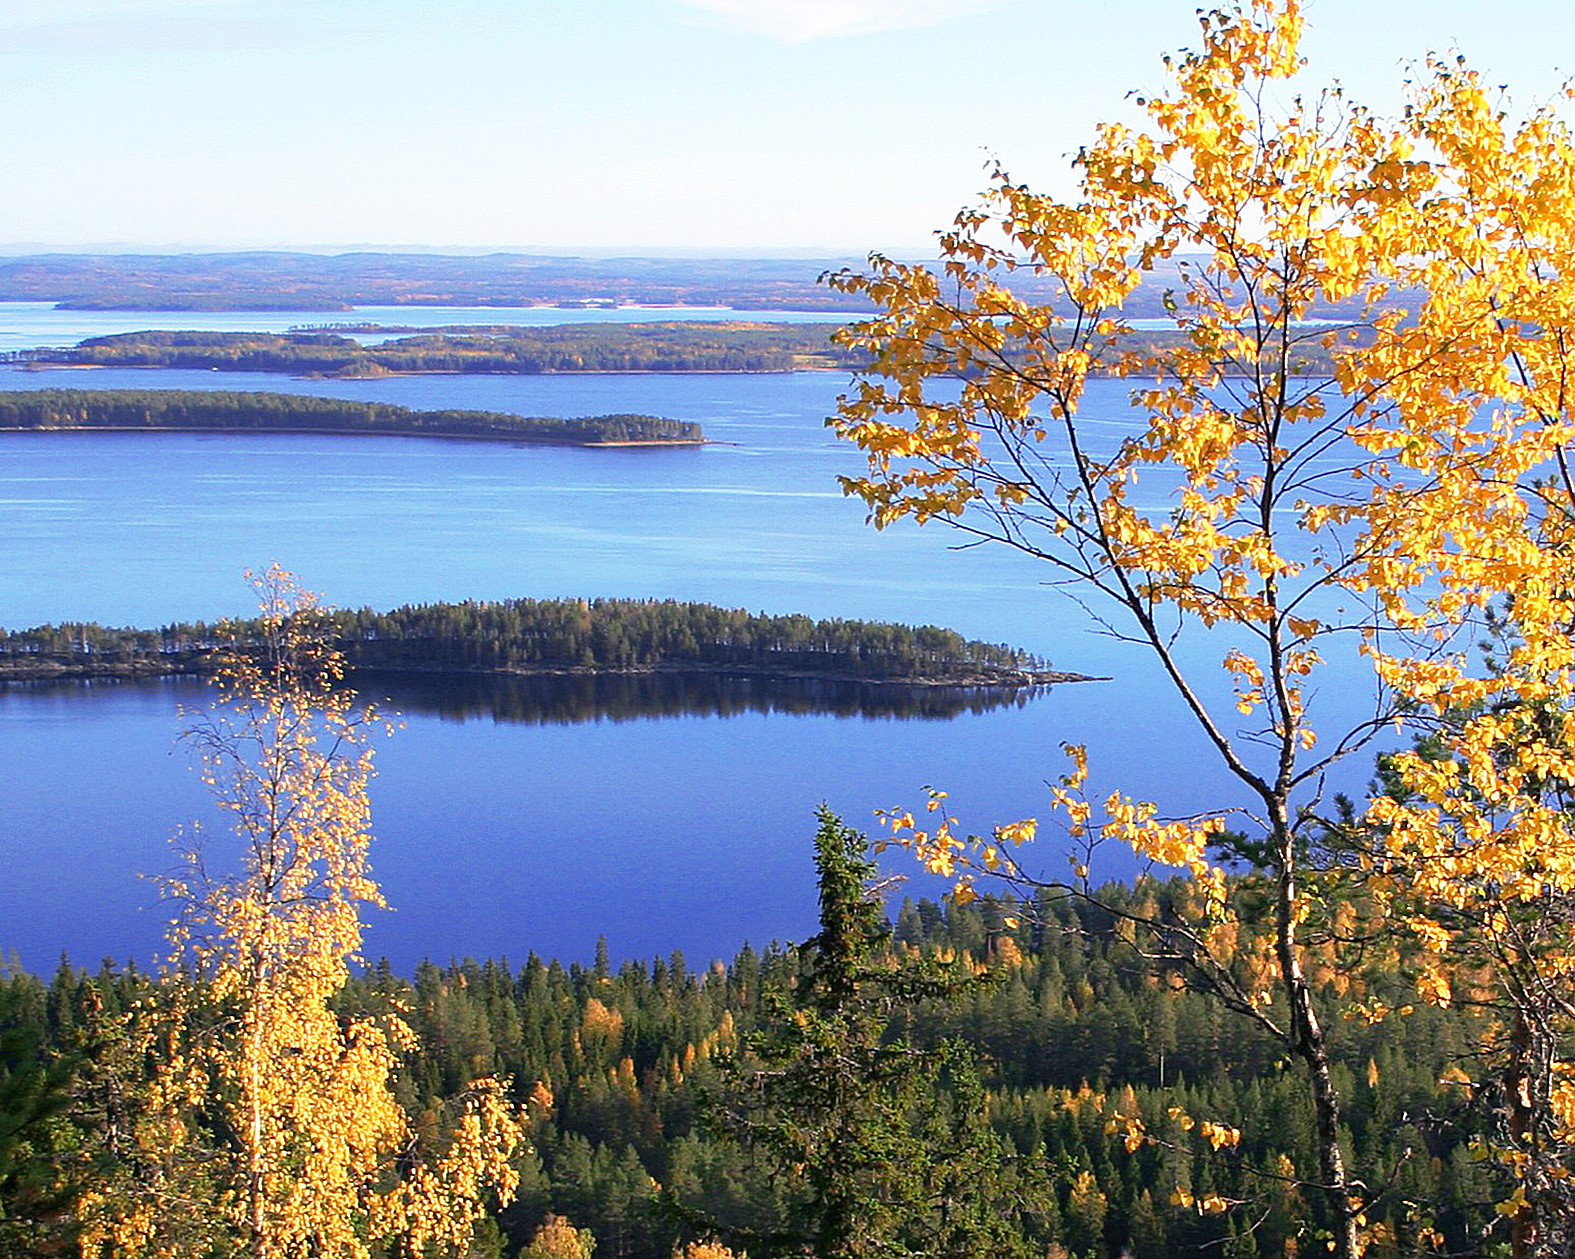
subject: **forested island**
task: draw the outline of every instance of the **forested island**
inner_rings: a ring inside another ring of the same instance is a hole
[[[259,372],[352,379],[421,374],[518,374],[682,372],[757,373],[864,369],[869,355],[834,338],[843,325],[670,321],[621,324],[568,324],[539,328],[498,327],[429,329],[364,346],[348,333],[374,334],[385,330],[378,325],[351,325],[344,329],[304,329],[281,333],[180,331],[145,331],[90,338],[73,347],[16,351],[4,359],[28,367],[124,367]],[[1093,376],[1124,375],[1142,358],[1176,350],[1188,340],[1175,330],[1136,330],[1116,336],[1089,371]],[[1296,375],[1329,376],[1336,346],[1350,348],[1354,327],[1310,325],[1296,338],[1290,366]],[[1223,375],[1249,375],[1250,365],[1222,358],[1219,365]]]
[[[484,331],[429,332],[366,345],[334,332],[310,331],[281,334],[184,331],[146,331],[86,339],[74,348],[19,351],[10,361],[41,366],[160,367],[361,378],[393,374],[444,373],[538,374],[585,372],[778,372],[846,367],[863,362],[863,356],[831,343],[837,324],[694,323],[668,322],[621,324],[569,324],[540,328],[490,328]]]
[[[49,390],[0,392],[0,430],[147,430],[348,433],[585,446],[702,444],[706,439],[699,424],[640,414],[615,414],[575,418],[519,416],[507,413],[465,410],[420,411],[392,404],[275,393],[192,390]]]
[[[390,611],[340,610],[330,613],[329,638],[353,669],[465,674],[494,673],[700,672],[928,685],[1014,687],[1083,679],[1082,675],[1060,672],[1030,653],[1003,645],[968,640],[948,629],[863,621],[757,614],[705,604],[633,599],[519,600],[411,605]],[[0,632],[0,680],[75,677],[131,677],[209,673],[223,649],[255,640],[261,629],[256,621],[174,624],[158,629],[128,629],[79,622]]]

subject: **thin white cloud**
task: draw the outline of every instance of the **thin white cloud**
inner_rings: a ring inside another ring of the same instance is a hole
[[[818,39],[926,27],[1016,0],[677,0],[681,5],[702,15],[715,24],[751,31],[792,44]]]

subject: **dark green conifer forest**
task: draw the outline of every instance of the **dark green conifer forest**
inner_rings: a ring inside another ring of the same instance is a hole
[[[392,404],[274,393],[195,390],[46,390],[0,392],[0,428],[57,431],[104,429],[275,432],[337,432],[568,445],[651,442],[698,443],[705,439],[699,424],[640,414],[619,414],[576,418],[526,417],[506,413],[460,410],[420,411]]]
[[[518,600],[408,605],[384,613],[366,609],[333,611],[327,623],[335,645],[352,668],[452,672],[505,672],[681,669],[842,677],[870,681],[1016,685],[1071,676],[1051,673],[1047,663],[1020,649],[970,639],[948,629],[842,619],[817,620],[800,614],[771,615],[670,600],[612,599]],[[253,640],[260,631],[257,622],[179,623],[156,629],[112,628],[87,622],[0,631],[0,676],[89,676],[210,672],[215,655],[235,639]]]
[[[1313,1113],[1281,1049],[1133,950],[1109,909],[1046,897],[1031,905],[990,897],[951,907],[905,897],[882,907],[865,898],[863,840],[822,819],[822,934],[800,946],[744,947],[729,961],[695,967],[680,955],[614,965],[602,946],[590,966],[539,959],[425,963],[408,979],[374,964],[340,996],[345,1016],[401,1005],[419,1041],[398,1070],[399,1099],[431,1124],[470,1080],[503,1073],[529,1114],[532,1151],[520,1158],[520,1195],[479,1233],[472,1255],[517,1255],[550,1213],[593,1233],[598,1257],[666,1259],[682,1239],[716,1235],[754,1253],[1134,1256],[1275,1256],[1319,1250],[1319,1197],[1296,1183],[1313,1165]],[[0,984],[0,1254],[69,1253],[72,1199],[115,1154],[126,1107],[136,1107],[146,1063],[113,1050],[120,1020],[153,983],[142,971],[107,963],[89,971],[64,961],[48,980],[9,970]],[[1470,1150],[1484,1119],[1442,1078],[1474,1041],[1471,1014],[1424,1006],[1403,1019],[1337,1022],[1330,1032],[1356,1160],[1387,1171],[1368,1216],[1389,1231],[1388,1254],[1414,1254],[1426,1228],[1439,1230],[1445,1253],[1472,1253],[1492,1200],[1490,1174]],[[1192,894],[1181,882],[1102,888],[1109,906],[1149,912]],[[1108,1121],[1112,1109],[1139,1113],[1156,1139],[1130,1148]],[[1241,1128],[1240,1145],[1215,1150],[1190,1116],[1208,1115]],[[878,1242],[848,1224],[882,1220]]]

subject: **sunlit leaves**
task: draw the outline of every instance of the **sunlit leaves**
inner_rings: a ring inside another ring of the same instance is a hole
[[[1142,125],[1101,127],[1075,159],[1076,191],[1064,200],[1038,194],[996,169],[979,205],[958,215],[935,269],[873,258],[869,273],[833,276],[836,287],[874,300],[878,314],[845,335],[872,360],[830,423],[868,455],[866,474],[843,482],[878,524],[939,519],[1044,560],[1122,634],[1148,645],[1211,749],[1246,791],[1257,836],[1237,849],[1278,891],[1268,906],[1278,987],[1293,1007],[1287,1041],[1306,1062],[1325,1133],[1321,1171],[1341,1253],[1356,1254],[1361,1211],[1342,1190],[1334,1098],[1297,932],[1314,908],[1303,881],[1327,772],[1395,723],[1432,732],[1429,751],[1394,757],[1351,860],[1318,872],[1330,888],[1356,886],[1375,924],[1397,914],[1414,939],[1418,994],[1428,1002],[1482,1001],[1484,975],[1495,975],[1519,1039],[1561,1046],[1575,1014],[1556,990],[1575,972],[1575,579],[1575,482],[1566,453],[1575,433],[1575,139],[1564,119],[1571,92],[1517,121],[1462,61],[1431,59],[1417,72],[1403,116],[1381,120],[1335,90],[1295,95],[1301,17],[1295,0],[1254,0],[1202,16],[1201,43],[1167,62],[1167,88],[1141,100]],[[1050,793],[1073,844],[1116,838],[1151,860],[1190,869],[1210,894],[1192,945],[1208,952],[1222,908],[1220,873],[1208,858],[1226,811],[1172,820],[1117,790],[1091,802],[1081,761]],[[893,832],[933,870],[968,884],[981,872],[1028,878],[1002,837],[960,838],[953,823],[893,816]],[[1330,728],[1317,709],[1323,660],[1358,653],[1372,668],[1370,712]],[[1166,266],[1168,332],[1136,337],[1122,309],[1128,295]],[[1559,1128],[1557,1052],[1548,1047],[1541,1096],[1509,1108],[1573,1151],[1575,1132]],[[1119,428],[1083,417],[1092,374],[1131,382]],[[1194,675],[1178,643],[1201,632],[1217,636],[1228,686]],[[1355,313],[1348,327],[1316,328],[1306,321],[1329,301]],[[1052,299],[1031,302],[1010,291],[1015,277],[1031,277]],[[1477,641],[1497,617],[1494,659],[1484,664]],[[1328,356],[1329,376],[1306,374],[1309,346]],[[1548,1203],[1555,1158],[1526,1210]],[[1256,996],[1243,987],[1237,1007],[1251,1015]],[[1504,1157],[1516,1177],[1536,1162]]]
[[[151,1104],[137,1135],[140,1159],[86,1205],[83,1253],[173,1256],[218,1253],[236,1244],[258,1259],[287,1255],[366,1259],[387,1242],[414,1252],[466,1244],[488,1201],[512,1197],[523,1127],[499,1080],[478,1079],[458,1102],[437,1149],[423,1149],[391,1087],[401,1057],[415,1042],[399,1011],[344,1017],[332,1007],[362,943],[361,905],[384,903],[368,866],[370,737],[385,726],[343,686],[343,659],[324,643],[325,622],[315,599],[276,566],[255,581],[261,601],[260,641],[237,641],[219,669],[217,705],[191,728],[213,796],[230,818],[241,851],[215,870],[205,849],[188,849],[188,872],[169,885],[184,907],[170,934],[177,956],[129,1027],[155,1066]]]

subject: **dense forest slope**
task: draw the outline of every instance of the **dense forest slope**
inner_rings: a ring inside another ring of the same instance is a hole
[[[974,1187],[1008,1221],[1021,1244],[995,1252],[1003,1259],[1079,1256],[1089,1259],[1254,1259],[1320,1252],[1319,1195],[1286,1179],[1287,1170],[1312,1168],[1313,1114],[1279,1047],[1132,949],[1109,913],[1061,901],[1027,908],[987,898],[956,908],[905,900],[892,923],[892,950],[965,957],[993,976],[961,1004],[920,1004],[897,1012],[891,1028],[930,1048],[959,1036],[983,1056],[987,1118],[1003,1155]],[[671,1259],[678,1222],[664,1201],[696,1206],[730,1221],[768,1225],[784,1211],[783,1190],[748,1152],[703,1122],[707,1099],[720,1093],[719,1063],[748,1051],[752,1032],[780,1028],[805,964],[803,950],[774,946],[693,970],[679,954],[647,964],[563,966],[538,959],[424,965],[410,978],[373,966],[340,1000],[346,1015],[399,1006],[418,1038],[399,1075],[401,1101],[430,1115],[477,1077],[507,1074],[533,1120],[518,1202],[494,1219],[472,1256],[516,1255],[550,1211],[594,1233],[596,1259]],[[1341,1094],[1351,1099],[1347,1145],[1359,1166],[1389,1169],[1367,1213],[1393,1240],[1375,1255],[1471,1254],[1491,1195],[1486,1169],[1469,1148],[1481,1122],[1440,1079],[1474,1041],[1469,1014],[1423,1006],[1406,1018],[1336,1020],[1328,1030]],[[122,1011],[148,990],[145,975],[107,967],[91,975],[64,964],[50,981],[0,971],[0,1034],[58,1070],[82,1073],[78,1104],[51,1132],[57,1158],[115,1120],[113,1087],[135,1094],[134,1066],[93,1061]],[[1129,1149],[1100,1111],[1105,1099],[1141,1116],[1165,1140]],[[1114,906],[1139,908],[1192,894],[1179,883],[1102,890]],[[1200,1128],[1180,1124],[1177,1114],[1206,1114],[1241,1128],[1240,1144],[1215,1151]],[[1361,977],[1318,972],[1321,992],[1398,999],[1403,979],[1376,993]],[[1201,1211],[1191,1203],[1213,1196],[1239,1205],[1226,1212]],[[1424,1227],[1442,1234],[1433,1250],[1421,1241]]]
[[[847,620],[816,620],[800,615],[772,616],[703,604],[623,599],[520,601],[417,605],[380,613],[367,609],[333,612],[333,638],[352,668],[408,671],[528,673],[676,670],[962,685],[1018,686],[1076,677],[1050,670],[1043,660],[1007,646],[967,640],[950,629]],[[0,632],[0,678],[131,676],[208,672],[217,647],[256,635],[255,622],[214,625],[199,622],[141,630],[76,623]]]
[[[506,413],[460,410],[419,411],[391,404],[273,393],[190,390],[51,390],[0,392],[0,429],[147,429],[336,432],[527,442],[532,444],[581,445],[638,443],[693,444],[706,440],[699,424],[639,414],[619,414],[577,418],[525,417]]]

